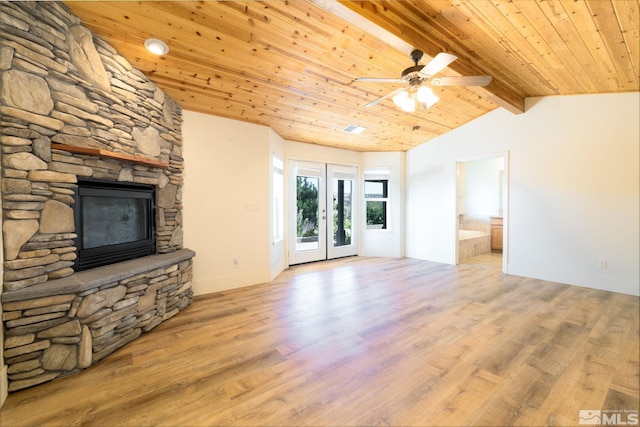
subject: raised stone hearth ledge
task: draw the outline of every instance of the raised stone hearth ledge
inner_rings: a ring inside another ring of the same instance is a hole
[[[5,303],[33,299],[43,297],[75,293],[81,293],[94,288],[99,288],[126,278],[181,262],[195,257],[195,252],[188,249],[182,249],[178,251],[166,254],[152,255],[140,258],[76,273],[71,276],[46,282],[38,287],[28,288],[15,291],[8,291],[2,294],[2,302]]]
[[[19,390],[79,372],[95,363],[172,317],[191,304],[193,298],[192,283],[192,260],[196,253],[186,248],[172,253],[150,256],[77,273],[70,277],[49,281],[41,287],[2,293],[3,318],[5,326],[4,356],[8,369],[9,391]]]

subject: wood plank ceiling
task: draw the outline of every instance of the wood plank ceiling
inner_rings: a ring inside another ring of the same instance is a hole
[[[516,0],[512,1],[416,0],[393,1],[269,0],[257,1],[66,2],[67,6],[95,33],[111,44],[135,67],[141,70],[185,109],[198,112],[269,126],[285,139],[361,151],[405,151],[500,107],[521,114],[526,97],[639,91],[640,76],[640,0]],[[401,71],[414,64],[408,56],[413,47],[424,51],[423,65],[442,50],[459,56],[440,76],[490,75],[494,79],[486,88],[433,87],[441,101],[431,108],[410,113],[403,112],[388,99],[370,108],[365,105],[402,85],[353,81],[358,77],[400,78]],[[159,58],[144,50],[143,41],[151,37],[162,39],[170,46],[170,53]],[[342,131],[349,124],[367,128],[361,135],[352,135]]]

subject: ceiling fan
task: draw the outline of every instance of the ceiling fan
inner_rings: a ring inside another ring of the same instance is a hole
[[[397,83],[408,83],[409,88],[399,88],[365,105],[365,107],[371,107],[392,96],[393,102],[404,111],[409,112],[415,111],[416,107],[428,108],[438,102],[439,98],[425,83],[435,86],[486,86],[491,82],[492,76],[469,76],[439,77],[433,78],[434,75],[441,71],[458,58],[454,55],[442,52],[437,55],[425,66],[417,65],[423,55],[422,51],[416,49],[411,52],[410,56],[415,65],[404,70],[399,79],[387,78],[370,78],[366,77],[356,78],[355,81],[364,82]]]

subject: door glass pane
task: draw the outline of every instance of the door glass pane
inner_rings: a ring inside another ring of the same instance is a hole
[[[296,251],[316,250],[320,247],[318,238],[319,232],[319,187],[320,179],[316,177],[297,176],[297,209],[296,213],[297,227],[297,232]]]
[[[352,229],[352,212],[353,186],[351,180],[333,179],[333,243],[334,247],[343,246],[351,245]]]

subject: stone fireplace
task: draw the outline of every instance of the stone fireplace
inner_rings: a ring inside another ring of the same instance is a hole
[[[4,328],[4,358],[8,368],[9,391],[18,390],[81,371],[184,309],[192,302],[191,280],[193,252],[182,247],[182,191],[184,164],[182,156],[181,108],[106,43],[92,34],[61,2],[2,2],[0,6],[0,116],[2,157],[1,182],[3,243],[4,247],[2,309]],[[151,188],[154,197],[153,253],[143,257],[80,271],[77,266],[79,231],[75,222],[78,181],[93,181]]]

